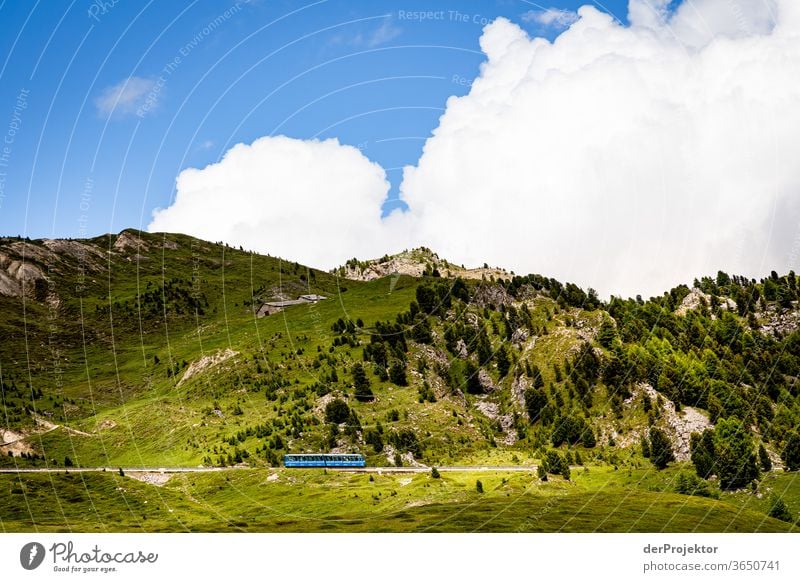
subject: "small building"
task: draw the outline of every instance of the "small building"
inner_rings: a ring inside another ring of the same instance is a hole
[[[266,302],[262,303],[256,312],[256,317],[260,318],[265,316],[274,314],[280,312],[286,307],[302,304],[314,303],[327,298],[323,296],[313,294],[301,295],[298,299]]]
[[[302,295],[298,298],[300,299],[307,302],[311,302],[315,303],[322,300],[326,299],[326,297],[320,295],[314,294],[309,294],[305,295]]]

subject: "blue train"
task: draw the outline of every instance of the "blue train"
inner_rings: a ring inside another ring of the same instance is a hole
[[[283,457],[284,466],[288,468],[339,467],[366,467],[365,458],[360,454],[288,454]]]

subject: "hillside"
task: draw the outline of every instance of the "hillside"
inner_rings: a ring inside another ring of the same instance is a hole
[[[660,490],[747,506],[753,500],[728,494],[748,486],[757,498],[784,493],[766,485],[769,471],[800,466],[800,341],[797,279],[793,273],[754,281],[721,273],[678,287],[657,298],[600,301],[593,292],[539,275],[517,276],[500,269],[469,270],[447,262],[425,248],[374,261],[352,261],[331,273],[186,236],[128,231],[87,240],[0,240],[0,376],[4,415],[0,425],[0,467],[139,466],[278,467],[286,452],[361,452],[370,466],[540,465],[554,486],[583,467],[614,472],[621,468],[647,475],[669,464],[672,478],[659,484]],[[282,306],[263,317],[256,315],[264,302]],[[795,516],[800,509],[794,497],[786,499]],[[703,465],[703,455],[728,461]],[[301,295],[325,297],[298,303]]]

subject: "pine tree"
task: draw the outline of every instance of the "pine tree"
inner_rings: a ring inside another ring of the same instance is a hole
[[[327,404],[325,410],[325,418],[327,423],[340,424],[346,422],[350,416],[350,410],[346,403],[340,399],[334,399]]]
[[[788,471],[794,471],[800,469],[800,434],[795,431],[791,431],[787,436],[785,446],[781,456],[785,464]]]
[[[649,440],[644,435],[641,439],[641,442],[642,454],[645,458],[649,458],[651,454],[650,451],[650,447]]]
[[[605,317],[599,328],[597,338],[600,344],[607,349],[611,348],[616,338],[616,329],[612,321],[608,318]]]
[[[539,418],[543,409],[547,404],[548,400],[544,391],[539,389],[527,389],[524,394],[525,404],[526,410],[531,423],[535,423]]]
[[[785,522],[792,523],[794,519],[790,511],[781,497],[773,497],[771,500],[771,506],[768,512],[769,516]]]
[[[650,428],[650,449],[651,453],[650,458],[656,468],[660,470],[666,468],[669,463],[675,460],[670,441],[663,431],[657,428]]]
[[[772,471],[772,462],[762,442],[759,446],[758,453],[760,466],[762,471],[767,472]]]
[[[501,378],[505,377],[509,371],[511,362],[505,345],[501,345],[497,351],[495,355],[495,359],[497,364],[499,374]]]
[[[690,448],[691,460],[699,477],[706,479],[710,477],[714,472],[714,459],[715,455],[714,446],[713,430],[707,429],[701,434],[694,433],[691,435]]]
[[[355,398],[361,402],[370,402],[374,400],[374,395],[370,387],[370,383],[365,371],[361,363],[356,363],[352,369],[353,380],[355,389]]]
[[[716,473],[719,478],[720,488],[724,490],[736,489],[745,486],[758,477],[758,468],[756,460],[756,452],[750,432],[738,418],[733,417],[726,419],[721,419],[714,430],[714,445]]]
[[[404,363],[399,360],[392,361],[389,371],[389,379],[395,384],[399,386],[406,386],[408,385]]]

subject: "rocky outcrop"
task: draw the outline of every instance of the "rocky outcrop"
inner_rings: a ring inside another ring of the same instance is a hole
[[[692,288],[675,311],[676,315],[684,316],[688,311],[700,308],[703,305],[711,307],[711,296],[697,288]],[[725,297],[718,297],[722,309],[734,312],[737,310],[736,302],[729,298]]]
[[[523,328],[517,328],[512,334],[511,340],[514,345],[519,349],[522,343],[524,343],[528,338],[528,331]]]
[[[133,253],[149,250],[149,244],[139,236],[130,231],[122,231],[117,237],[112,247],[115,251],[122,252],[128,251]]]
[[[223,351],[220,351],[213,355],[205,356],[190,364],[179,381],[177,386],[179,386],[186,381],[210,367],[216,366],[230,358],[235,356],[239,353],[228,348]]]
[[[513,299],[501,285],[486,285],[480,285],[476,290],[472,299],[475,304],[482,308],[489,306],[512,305]]]
[[[511,389],[514,400],[520,406],[524,408],[525,406],[525,392],[530,386],[529,380],[526,375],[521,375],[514,378],[511,385]]]
[[[437,254],[426,248],[420,247],[394,255],[367,261],[351,261],[347,264],[333,271],[348,279],[368,281],[396,274],[418,277],[435,268],[442,277],[454,278],[459,277],[478,280],[485,279],[510,278],[512,274],[502,269],[489,267],[468,269],[454,264],[440,258]]]
[[[31,295],[35,288],[37,281],[46,281],[47,279],[42,269],[36,264],[19,257],[6,252],[0,251],[0,294],[17,297],[24,295],[22,294]]]
[[[687,406],[682,407],[681,412],[676,412],[674,403],[662,396],[663,403],[662,414],[662,427],[671,441],[674,455],[678,461],[686,461],[690,459],[690,442],[692,433],[701,433],[708,428],[713,428],[713,425],[705,414],[694,408]],[[655,407],[660,394],[650,385],[645,383],[640,383],[634,388],[632,396],[624,402],[629,405],[643,393],[648,394]],[[644,429],[627,434],[628,440],[617,443],[623,446],[629,446],[636,442],[648,431]]]
[[[783,336],[792,333],[800,328],[800,311],[796,310],[797,305],[795,303],[795,309],[790,311],[782,309],[774,305],[768,306],[766,311],[756,313],[757,320],[761,322],[758,330],[762,333],[777,336]]]
[[[478,381],[485,393],[489,393],[493,392],[499,388],[493,381],[490,375],[482,367],[478,371]]]
[[[487,417],[494,421],[498,422],[503,431],[504,435],[502,443],[509,446],[514,444],[518,440],[518,435],[514,428],[513,416],[509,414],[501,415],[499,405],[484,399],[480,399],[475,404],[475,408]]]

